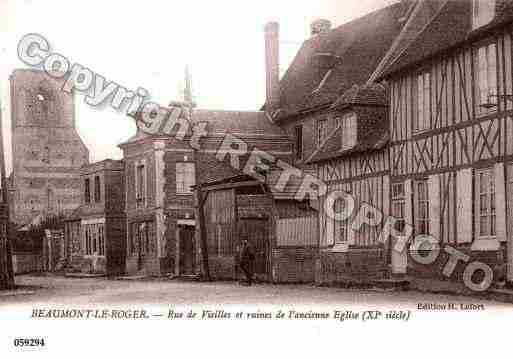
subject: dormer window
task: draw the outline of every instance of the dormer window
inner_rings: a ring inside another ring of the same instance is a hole
[[[356,145],[357,133],[357,117],[355,113],[349,113],[340,118],[341,136],[341,150],[346,150],[350,149]]]
[[[495,0],[473,0],[473,28],[476,29],[485,25],[491,22],[495,16]]]

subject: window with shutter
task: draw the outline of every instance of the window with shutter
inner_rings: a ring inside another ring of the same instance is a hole
[[[478,114],[483,115],[497,110],[497,51],[495,43],[489,43],[479,47],[474,51],[475,73],[475,90],[478,108],[477,109]]]
[[[476,234],[479,239],[495,238],[497,233],[496,226],[496,206],[495,183],[495,176],[493,168],[476,171],[475,178],[475,210]]]
[[[350,113],[343,116],[340,120],[341,133],[342,139],[341,150],[346,150],[350,149],[356,145],[357,133],[357,117],[355,113]]]
[[[431,95],[430,91],[431,87],[431,77],[429,71],[425,71],[417,75],[416,80],[416,85],[414,89],[416,94],[415,98],[416,102],[416,110],[413,117],[414,121],[414,131],[423,131],[431,128],[430,114],[431,116]]]

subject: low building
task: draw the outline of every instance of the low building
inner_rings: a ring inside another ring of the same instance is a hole
[[[299,202],[294,199],[294,184],[290,184],[287,191],[276,191],[276,176],[270,175],[262,182],[251,176],[243,174],[201,184],[198,188],[206,198],[204,209],[209,268],[211,277],[215,279],[240,279],[241,273],[237,265],[237,257],[242,240],[247,240],[255,251],[255,260],[254,271],[258,280],[279,283],[308,283],[314,281],[315,262],[318,248],[317,212],[311,208],[309,200]]]
[[[74,211],[67,219],[65,225],[65,241],[67,248],[68,266],[69,270],[91,273],[100,273],[108,275],[117,275],[125,273],[126,235],[125,196],[125,181],[124,162],[109,159],[81,167],[80,173],[83,189],[81,206]]]

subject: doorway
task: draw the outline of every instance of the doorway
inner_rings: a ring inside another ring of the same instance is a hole
[[[248,240],[248,242],[254,250],[255,257],[254,270],[256,277],[260,280],[265,281],[269,279],[269,248],[270,250],[268,233],[269,229],[269,223],[267,219],[239,219],[239,236],[240,240]]]
[[[179,275],[191,275],[195,274],[195,258],[196,254],[195,245],[195,227],[191,226],[179,226]]]

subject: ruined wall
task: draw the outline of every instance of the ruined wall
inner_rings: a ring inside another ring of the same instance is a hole
[[[13,219],[19,223],[26,222],[38,214],[57,213],[65,213],[80,205],[81,191],[81,183],[78,176],[78,169],[89,161],[89,153],[76,130],[75,125],[73,95],[61,91],[61,83],[40,71],[24,69],[14,71],[10,78],[11,86],[13,180],[14,195],[13,208]]]

